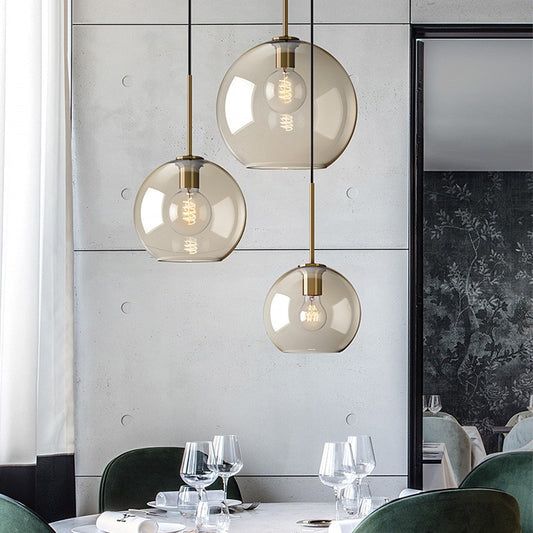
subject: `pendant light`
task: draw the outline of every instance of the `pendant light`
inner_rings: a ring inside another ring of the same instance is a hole
[[[137,194],[134,210],[134,223],[140,239],[147,250],[159,261],[193,262],[220,261],[229,255],[241,239],[246,221],[246,205],[241,189],[229,173],[218,165],[193,154],[192,147],[192,121],[191,0],[188,1],[188,63],[187,86],[187,153],[158,167],[145,179]]]
[[[274,283],[267,296],[264,308],[264,319],[267,332],[273,343],[283,352],[314,352],[331,353],[343,351],[354,339],[360,324],[361,310],[358,295],[349,281],[339,273],[325,265],[315,262],[315,206],[314,159],[315,149],[314,110],[310,105],[310,161],[310,229],[309,262],[302,265],[284,274]],[[314,102],[314,49],[311,45],[310,64],[310,99]],[[311,43],[314,43],[314,1],[310,0],[311,4]]]
[[[220,86],[217,101],[217,116],[219,128],[227,145],[237,159],[248,168],[271,169],[308,169],[309,155],[307,137],[310,125],[310,105],[303,105],[310,96],[309,88],[311,44],[288,34],[288,0],[283,0],[283,34],[244,53],[228,70]],[[326,168],[339,157],[349,143],[355,128],[357,113],[356,95],[350,78],[340,63],[324,49],[314,46],[313,53],[321,76],[315,81],[314,104],[316,116],[315,129],[320,144],[314,159],[316,168]]]

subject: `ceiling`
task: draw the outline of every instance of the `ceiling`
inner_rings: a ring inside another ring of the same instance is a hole
[[[521,171],[533,169],[533,41],[524,39],[509,40],[426,40],[424,46],[424,164],[425,170],[495,170]]]

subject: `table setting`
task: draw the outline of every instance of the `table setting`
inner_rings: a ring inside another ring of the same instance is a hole
[[[349,436],[345,442],[328,442],[324,444],[317,480],[334,491],[335,503],[273,503],[247,502],[227,498],[228,480],[240,472],[244,465],[238,439],[235,435],[217,435],[210,441],[186,442],[179,476],[185,484],[175,491],[161,491],[146,503],[146,508],[117,511],[105,511],[99,515],[94,515],[56,522],[51,525],[57,533],[197,533],[255,532],[282,533],[326,530],[330,533],[351,533],[369,513],[388,502],[387,498],[373,496],[365,479],[375,469],[376,461],[371,437],[367,435]],[[222,481],[222,490],[207,490],[219,476]]]

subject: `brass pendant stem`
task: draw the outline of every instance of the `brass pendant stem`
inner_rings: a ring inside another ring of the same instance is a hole
[[[310,182],[309,197],[310,219],[310,230],[309,253],[309,263],[314,265],[315,261],[315,186],[314,182]]]
[[[284,38],[289,36],[288,29],[289,9],[289,4],[288,0],[282,0],[283,4],[283,34]]]
[[[192,147],[192,75],[188,73],[187,78],[187,156],[193,156]]]

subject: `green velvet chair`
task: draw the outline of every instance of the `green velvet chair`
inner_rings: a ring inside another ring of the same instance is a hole
[[[38,515],[21,503],[6,496],[0,494],[0,533],[54,533],[54,530],[42,519]]]
[[[503,492],[487,489],[451,489],[422,493],[398,499],[388,503],[376,510],[361,522],[354,533],[520,533],[520,517],[517,501],[511,496]]]
[[[491,456],[477,466],[462,482],[461,488],[489,488],[501,490],[513,496],[518,502],[520,509],[521,520],[523,533],[533,533],[533,451],[515,451],[517,452],[502,453]]]
[[[471,439],[462,427],[454,420],[442,417],[423,417],[423,438],[424,442],[440,443],[445,443],[450,462],[456,478],[458,485],[471,470]]]
[[[511,430],[505,438],[503,444],[503,451],[505,452],[519,450],[533,441],[533,418],[526,418],[517,423]]]
[[[151,447],[128,451],[115,458],[106,466],[101,479],[99,497],[99,511],[116,510],[124,510],[130,508],[146,508],[146,502],[155,500],[156,494],[161,491],[174,491],[184,484],[179,473],[184,449],[179,447]],[[230,478],[228,485],[228,498],[242,500],[240,490],[234,478]],[[207,489],[222,489],[221,479],[217,479],[215,483]]]

